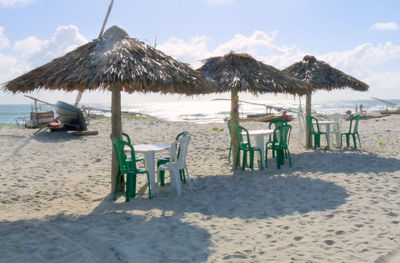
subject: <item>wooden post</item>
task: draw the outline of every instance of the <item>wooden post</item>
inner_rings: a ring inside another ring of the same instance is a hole
[[[122,134],[121,111],[121,89],[122,85],[119,83],[112,84],[112,93],[111,112],[112,110],[111,122],[112,128],[111,133],[113,138],[122,138]],[[119,167],[117,157],[114,149],[112,147],[112,153],[111,176],[111,193],[114,193],[115,184],[118,183],[118,191],[124,191],[124,183],[121,179],[120,182],[116,182],[116,178],[118,171]]]
[[[239,151],[239,142],[238,135],[236,130],[236,126],[239,125],[239,104],[238,89],[235,87],[231,92],[231,117],[232,139],[231,137],[232,145],[232,154],[233,166],[234,170],[238,165],[239,167],[240,163],[237,163],[237,158]]]
[[[306,94],[306,116],[311,116],[311,91],[308,91]],[[309,133],[310,131],[307,122],[306,123],[306,148],[310,148],[311,146],[311,142],[309,140]]]

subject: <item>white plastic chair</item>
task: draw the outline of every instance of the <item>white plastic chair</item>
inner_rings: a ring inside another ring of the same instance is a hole
[[[343,118],[343,117],[341,114],[337,113],[330,115],[329,119],[337,122],[337,125],[333,125],[333,130],[331,133],[335,135],[336,141],[336,145],[339,149],[340,147],[340,141],[341,133],[341,129]]]
[[[180,170],[185,169],[185,176],[187,176],[187,181],[192,191],[192,187],[188,171],[186,164],[186,159],[188,147],[191,137],[188,135],[182,137],[177,140],[171,145],[170,152],[170,162],[163,164],[158,167],[158,174],[157,179],[160,175],[160,171],[169,171],[171,180],[171,185],[176,188],[178,197],[182,194],[182,188],[180,176]],[[178,158],[178,145],[180,150]],[[159,194],[159,185],[157,188]]]
[[[303,112],[298,112],[297,114],[297,118],[299,122],[299,144],[303,145],[301,144],[304,142],[307,135],[306,134],[306,125],[305,113]]]

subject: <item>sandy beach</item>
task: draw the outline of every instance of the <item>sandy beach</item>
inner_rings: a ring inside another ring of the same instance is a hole
[[[109,137],[111,127],[109,119],[90,120],[89,130],[99,130],[97,136],[73,136],[64,132],[42,132],[33,136],[34,130],[0,127],[0,262],[305,262],[399,262],[400,240],[400,115],[361,121],[359,127],[362,149],[306,149],[299,142],[299,128],[297,120],[292,121],[293,128],[290,144],[293,167],[285,163],[279,171],[271,158],[265,171],[237,170],[234,174],[228,161],[229,135],[224,123],[205,124],[139,119],[123,119],[123,130],[130,135],[134,143],[172,143],[179,131],[188,130],[192,137],[188,154],[188,168],[193,182],[193,192],[184,184],[182,196],[178,197],[175,190],[168,184],[160,190],[160,194],[149,201],[145,176],[138,176],[138,196],[126,204],[123,194],[114,202],[110,193],[111,143]],[[242,125],[252,130],[266,128],[266,123],[247,122]],[[343,122],[344,131],[349,122]]]

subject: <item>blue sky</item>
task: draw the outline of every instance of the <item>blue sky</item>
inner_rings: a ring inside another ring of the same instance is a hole
[[[310,54],[369,84],[371,91],[363,93],[346,90],[330,92],[318,92],[313,96],[317,99],[361,99],[373,96],[388,99],[400,99],[400,23],[398,13],[400,9],[400,1],[372,0],[239,0],[116,0],[107,25],[118,25],[124,28],[131,37],[135,37],[151,45],[157,40],[157,48],[181,61],[191,64],[195,69],[201,65],[200,60],[215,55],[223,55],[232,50],[238,52],[247,52],[263,62],[282,69]],[[0,83],[5,82],[49,61],[93,39],[97,38],[110,0],[0,0]],[[51,92],[47,91],[31,94],[52,102],[62,99],[72,102],[75,97],[75,93]],[[147,100],[175,100],[177,96],[164,96],[135,94],[123,97],[123,103]],[[97,92],[83,95],[82,102],[110,102],[110,94]],[[8,93],[1,93],[0,104],[17,103],[31,103],[21,95],[12,95]],[[257,99],[266,99],[269,95],[264,95]]]

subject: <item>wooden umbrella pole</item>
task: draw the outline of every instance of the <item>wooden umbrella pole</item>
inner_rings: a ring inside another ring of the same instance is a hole
[[[111,136],[114,138],[122,138],[122,133],[121,110],[121,92],[122,84],[118,83],[111,84],[112,92],[112,97],[111,108],[112,114],[111,118],[112,126],[112,131]],[[119,166],[117,157],[114,149],[112,149],[112,154],[111,177],[111,193],[113,193],[116,184],[118,184],[118,191],[124,191],[124,181],[122,180],[116,183],[116,179],[118,172]]]
[[[306,94],[306,116],[311,116],[311,91],[308,91]],[[311,146],[311,142],[309,140],[309,132],[310,132],[307,122],[306,125],[306,148],[310,148]]]
[[[234,170],[240,164],[239,162],[240,158],[237,158],[239,153],[239,141],[236,126],[239,125],[239,103],[238,90],[235,86],[231,92],[231,128],[232,132],[231,136],[232,146],[232,154],[233,166]]]

